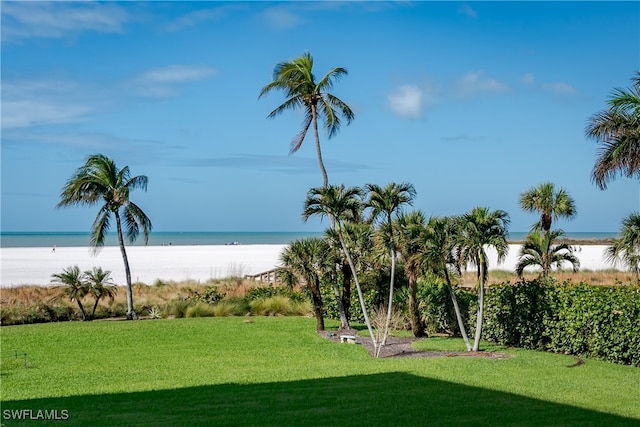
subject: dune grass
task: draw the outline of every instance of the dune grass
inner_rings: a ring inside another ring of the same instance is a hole
[[[16,410],[49,411],[68,411],[64,425],[445,425],[635,425],[640,422],[638,399],[640,369],[591,360],[573,368],[574,357],[514,349],[498,349],[512,357],[503,360],[463,357],[373,359],[362,346],[332,343],[314,333],[315,319],[294,317],[221,317],[162,320],[79,322],[2,327],[1,369],[2,421],[5,425],[33,425],[33,420],[21,422],[6,417]],[[448,338],[430,338],[415,344],[424,349],[462,350],[462,341]]]

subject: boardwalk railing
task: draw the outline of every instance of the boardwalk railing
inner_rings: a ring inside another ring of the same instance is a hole
[[[277,272],[281,269],[275,268],[264,272],[252,275],[245,275],[244,278],[247,279],[261,282],[271,284],[277,283],[280,281]]]

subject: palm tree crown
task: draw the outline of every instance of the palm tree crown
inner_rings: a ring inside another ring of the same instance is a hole
[[[538,231],[534,231],[528,234],[524,243],[521,247],[519,257],[520,257],[515,269],[516,274],[521,278],[526,268],[532,266],[541,267],[541,277],[548,277],[553,266],[560,268],[566,262],[571,264],[574,272],[577,271],[580,265],[579,259],[575,256],[573,247],[566,243],[561,243],[555,246],[554,242],[565,234],[562,230],[554,230],[548,233],[541,233]]]
[[[349,125],[354,118],[354,113],[348,105],[338,98],[327,92],[333,88],[335,81],[348,74],[345,68],[338,67],[332,69],[317,82],[313,73],[313,57],[307,52],[293,60],[277,64],[273,73],[273,81],[263,87],[260,92],[259,98],[276,89],[284,92],[287,99],[267,116],[273,118],[286,110],[295,109],[302,109],[305,115],[301,131],[292,139],[290,152],[294,153],[301,147],[310,126],[313,125],[317,156],[323,179],[323,185],[328,186],[328,177],[323,163],[318,132],[318,118],[322,119],[329,138],[335,136],[340,129],[342,116]]]
[[[597,159],[592,171],[592,179],[600,189],[605,189],[608,183],[619,174],[627,177],[640,176],[640,70],[632,79],[632,87],[626,90],[622,89],[615,89],[607,103],[609,108],[590,117],[585,129],[587,137],[594,139],[601,144]]]
[[[129,241],[134,242],[142,230],[146,245],[152,225],[150,220],[140,207],[130,201],[129,197],[131,190],[139,188],[146,191],[148,179],[143,175],[131,177],[128,165],[119,170],[113,160],[103,154],[95,154],[88,157],[85,164],[79,168],[62,189],[57,207],[63,207],[79,205],[93,206],[102,203],[91,229],[91,244],[96,252],[104,245],[104,240],[110,225],[111,216],[115,218],[119,244],[125,267],[125,273],[127,282],[128,318],[136,318],[133,306],[131,287],[131,274],[125,249],[122,227],[124,221],[125,231]]]
[[[606,254],[607,260],[615,265],[619,262],[623,264],[638,277],[640,277],[640,213],[635,212],[623,219],[621,229],[619,235],[606,250]]]
[[[522,209],[529,212],[539,212],[541,216],[540,221],[534,224],[533,230],[542,230],[547,234],[550,230],[552,221],[562,217],[570,219],[574,217],[577,213],[575,202],[571,196],[562,188],[557,190],[552,182],[546,182],[530,189],[520,195],[520,204]]]

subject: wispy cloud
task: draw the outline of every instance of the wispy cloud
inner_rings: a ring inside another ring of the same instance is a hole
[[[179,85],[203,80],[214,75],[217,71],[212,67],[200,65],[172,65],[148,70],[140,74],[127,83],[135,94],[146,97],[159,98],[171,97],[176,95]]]
[[[530,72],[528,72],[521,76],[520,81],[522,83],[526,85],[530,85],[534,83],[535,81],[535,76]]]
[[[81,32],[88,31],[111,33],[120,33],[124,31],[123,25],[130,20],[130,16],[125,9],[114,3],[82,2],[48,2],[2,1],[2,41],[13,41],[31,37],[59,38],[77,34]]]
[[[275,6],[277,7],[271,7],[265,10],[262,15],[268,25],[272,28],[279,30],[283,30],[296,27],[304,22],[303,18],[297,14],[294,13],[290,7]]]
[[[461,14],[474,18],[477,17],[477,12],[466,2],[461,5],[460,5],[458,9],[458,13]]]
[[[184,28],[195,26],[200,24],[218,20],[224,17],[233,10],[244,9],[244,6],[235,4],[226,4],[219,7],[195,10],[180,16],[165,26],[165,30],[172,32],[178,31]]]
[[[259,155],[251,154],[239,154],[221,157],[203,158],[186,160],[185,165],[193,167],[208,167],[239,169],[259,170],[264,171],[291,174],[318,174],[317,159],[311,157],[295,156]],[[369,165],[347,162],[341,160],[328,158],[324,159],[327,167],[335,172],[353,172],[372,169]]]
[[[73,95],[78,91],[79,84],[66,80],[44,79],[40,80],[4,81],[2,89],[2,129],[9,129],[29,127],[50,124],[66,123],[79,121],[94,110],[90,104]]]
[[[457,96],[463,98],[470,97],[481,94],[502,93],[509,92],[510,90],[509,86],[493,78],[485,76],[482,71],[477,71],[475,72],[468,72],[455,83],[455,92]]]
[[[403,85],[395,88],[388,96],[389,107],[395,114],[403,118],[412,119],[418,119],[422,117],[423,109],[425,103],[423,90],[419,87],[415,85]]]
[[[542,84],[542,88],[553,93],[557,95],[567,95],[576,94],[577,90],[571,85],[563,82],[555,82],[553,83],[546,83]]]

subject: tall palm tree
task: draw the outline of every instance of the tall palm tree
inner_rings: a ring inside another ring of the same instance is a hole
[[[622,224],[619,235],[607,249],[606,252],[607,260],[615,265],[621,263],[627,267],[631,271],[635,274],[637,279],[640,278],[640,213],[634,212],[622,220]]]
[[[509,223],[509,216],[505,211],[499,210],[491,211],[485,207],[476,207],[467,213],[459,217],[460,234],[458,244],[458,257],[460,265],[470,264],[477,267],[478,277],[478,307],[474,342],[472,350],[478,351],[481,334],[484,308],[484,288],[488,273],[488,260],[485,248],[495,248],[499,263],[505,259],[508,252],[507,232]]]
[[[561,188],[557,190],[552,182],[547,182],[529,189],[520,195],[520,205],[523,210],[529,212],[536,212],[540,213],[540,221],[534,224],[532,230],[543,230],[545,234],[549,233],[553,221],[561,217],[571,219],[577,214],[575,202],[565,189]]]
[[[466,329],[458,303],[456,294],[451,279],[452,274],[460,274],[459,268],[454,255],[456,252],[456,246],[460,240],[459,235],[459,225],[460,223],[456,217],[431,217],[425,227],[425,231],[422,237],[423,245],[422,252],[417,255],[425,265],[425,269],[434,275],[444,280],[453,305],[459,329],[464,342],[468,351],[471,351],[472,347],[469,341]]]
[[[640,176],[640,71],[631,79],[632,87],[628,89],[615,89],[607,102],[608,109],[597,113],[589,118],[585,131],[587,137],[591,138],[602,144],[592,171],[592,179],[600,189],[606,189],[607,183],[615,178],[619,174],[627,177]]]
[[[342,184],[338,186],[334,185],[311,188],[307,195],[302,215],[304,221],[308,220],[311,216],[329,217],[333,220],[337,234],[345,256],[350,267],[353,279],[358,293],[358,297],[366,324],[369,331],[375,352],[377,349],[377,343],[368,314],[358,276],[355,266],[345,239],[343,230],[345,222],[358,217],[361,210],[361,203],[362,189],[355,187],[346,187]]]
[[[77,265],[63,269],[62,273],[52,274],[52,284],[57,285],[57,288],[61,290],[60,297],[68,297],[72,301],[76,301],[81,313],[82,321],[87,320],[87,317],[85,309],[82,303],[82,299],[88,294],[89,288],[87,284],[84,280],[78,266]]]
[[[95,267],[91,270],[88,270],[83,273],[83,276],[88,288],[88,294],[92,295],[94,299],[94,303],[90,317],[92,320],[95,316],[95,312],[98,304],[101,299],[106,297],[113,301],[114,298],[117,292],[117,287],[112,280],[111,275],[111,271],[102,269],[101,267]]]
[[[368,184],[364,187],[367,193],[367,198],[365,205],[370,211],[370,220],[374,223],[378,220],[382,225],[381,229],[385,235],[386,245],[389,252],[391,267],[387,316],[381,344],[381,347],[385,345],[389,332],[389,327],[392,315],[394,286],[396,265],[396,243],[392,224],[393,216],[402,211],[404,205],[411,205],[416,194],[415,189],[412,184],[406,183],[397,183],[391,182],[384,187],[374,184]]]
[[[572,266],[574,272],[578,271],[580,264],[579,260],[574,254],[573,247],[566,243],[562,243],[555,245],[555,241],[566,234],[561,230],[554,230],[545,234],[538,231],[534,231],[528,234],[524,243],[521,247],[519,256],[519,260],[516,265],[515,272],[521,278],[525,269],[532,266],[541,267],[541,277],[548,277],[553,266],[561,269],[564,262],[569,262]]]
[[[303,109],[305,116],[301,130],[294,138],[291,143],[291,153],[295,153],[301,146],[311,125],[313,125],[316,152],[323,179],[323,186],[328,186],[328,177],[322,157],[318,128],[318,119],[322,120],[329,138],[335,136],[341,128],[341,115],[349,125],[354,118],[354,114],[350,107],[337,97],[329,93],[337,80],[348,74],[347,70],[341,67],[333,68],[317,82],[313,73],[313,57],[307,52],[301,56],[290,61],[277,64],[273,73],[273,81],[263,87],[260,92],[259,99],[275,89],[283,91],[287,100],[271,112],[268,117],[272,119],[286,110],[295,109]]]
[[[280,259],[284,267],[292,272],[297,276],[304,281],[311,294],[314,308],[314,314],[316,318],[316,327],[317,331],[321,331],[325,329],[324,320],[324,309],[321,291],[321,281],[326,272],[330,253],[330,248],[328,244],[324,239],[316,238],[307,238],[293,241],[281,254]]]
[[[119,170],[114,161],[105,155],[98,154],[88,156],[85,164],[79,168],[62,189],[57,207],[63,207],[79,205],[91,206],[101,204],[99,211],[92,225],[91,232],[91,243],[96,253],[102,248],[106,234],[109,228],[112,215],[115,219],[119,245],[124,263],[127,286],[127,319],[137,319],[133,306],[131,274],[123,237],[123,222],[129,242],[133,243],[142,231],[146,245],[152,225],[150,220],[140,207],[130,201],[129,197],[132,190],[139,188],[146,191],[148,178],[143,175],[131,177],[128,165]]]
[[[414,211],[407,213],[401,213],[394,222],[394,226],[397,230],[397,250],[404,261],[405,268],[405,272],[408,282],[409,306],[409,319],[414,336],[418,337],[422,337],[426,336],[426,328],[419,313],[417,297],[417,282],[421,272],[424,268],[422,255],[424,251],[424,240],[426,221],[424,214],[420,211]]]

